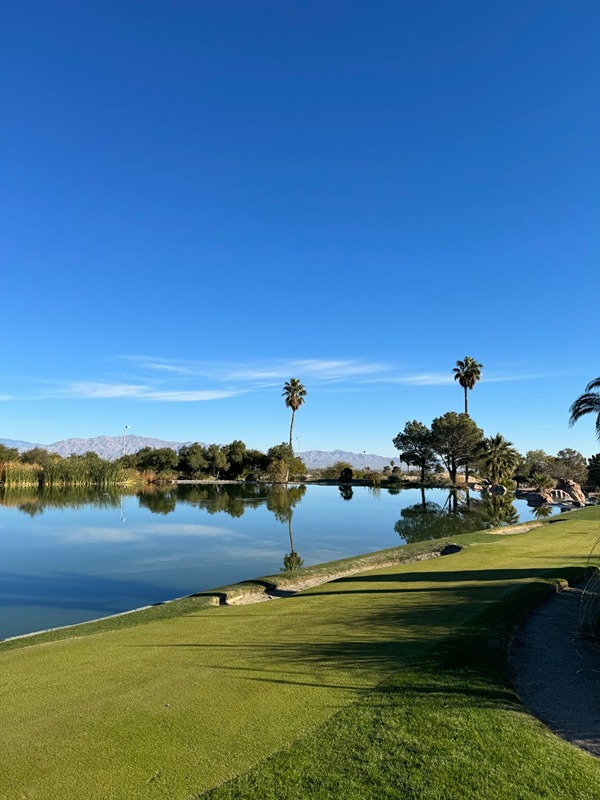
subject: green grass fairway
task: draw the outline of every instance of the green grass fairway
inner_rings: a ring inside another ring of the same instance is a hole
[[[198,608],[181,605],[181,614],[124,628],[21,646],[0,645],[2,700],[2,746],[0,750],[0,797],[12,800],[126,800],[158,798],[189,800],[205,793],[212,798],[389,798],[522,800],[547,797],[592,800],[600,799],[600,762],[559,740],[525,712],[507,683],[504,658],[510,626],[550,580],[574,574],[574,568],[584,565],[600,533],[600,509],[588,509],[521,535],[501,536],[490,534],[453,538],[467,546],[461,553],[342,578],[287,599],[244,606]]]

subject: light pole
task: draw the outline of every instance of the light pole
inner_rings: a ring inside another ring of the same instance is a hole
[[[128,429],[130,428],[129,424],[124,426],[123,436],[122,453],[122,457],[124,457],[125,456],[126,446],[125,440],[127,428]]]

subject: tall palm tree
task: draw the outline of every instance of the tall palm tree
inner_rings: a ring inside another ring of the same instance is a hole
[[[453,370],[454,374],[454,378],[464,390],[465,412],[468,416],[468,390],[472,390],[477,382],[481,379],[481,372],[483,365],[467,355],[464,360],[457,360],[456,366]]]
[[[289,445],[292,449],[292,442],[294,419],[296,412],[304,402],[307,392],[301,381],[295,378],[291,378],[290,381],[285,383],[282,394],[285,399],[285,406],[292,409],[292,414],[290,428]]]
[[[586,387],[585,392],[574,401],[570,408],[570,414],[569,425],[573,425],[576,421],[586,414],[590,413],[597,414],[596,425],[596,430],[598,438],[600,439],[600,392],[594,392],[593,389],[600,389],[600,376],[590,382]]]

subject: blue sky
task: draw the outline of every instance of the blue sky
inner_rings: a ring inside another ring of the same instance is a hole
[[[244,0],[78,2],[25,0],[5,7],[0,37],[1,99],[1,293],[0,437],[49,443],[69,436],[120,435],[127,424],[132,434],[223,443],[238,438],[262,450],[287,438],[290,419],[280,391],[290,376],[301,379],[309,392],[294,431],[300,449],[342,449],[393,454],[391,440],[409,419],[424,421],[463,407],[462,389],[451,379],[454,363],[468,354],[484,364],[483,379],[470,395],[470,413],[489,436],[500,431],[521,450],[575,448],[588,456],[600,449],[591,418],[567,427],[569,405],[600,372],[598,341],[599,36],[600,5],[582,0],[332,2]]]

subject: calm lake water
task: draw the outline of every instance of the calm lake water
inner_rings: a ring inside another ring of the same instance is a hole
[[[438,489],[373,490],[366,487],[310,486],[270,487],[258,484],[241,485],[183,486],[125,494],[78,488],[40,492],[0,489],[0,536],[2,559],[0,570],[0,639],[34,631],[94,619],[233,582],[278,572],[291,552],[297,553],[306,566],[412,542],[535,518],[536,513],[524,501],[471,494],[469,509],[464,494]],[[544,509],[537,515],[557,512]]]

